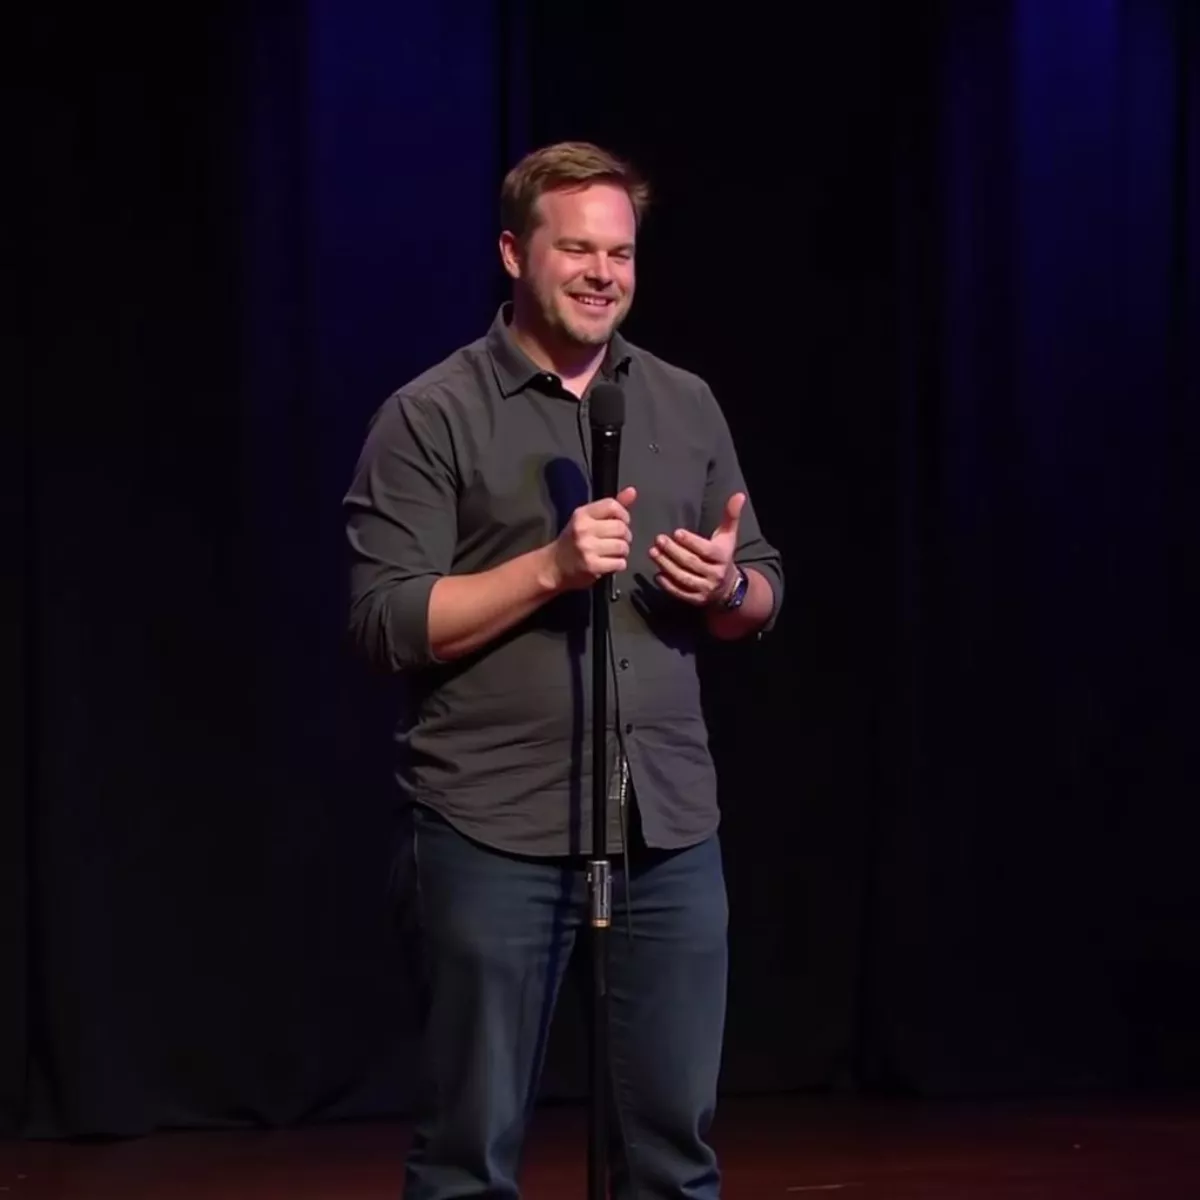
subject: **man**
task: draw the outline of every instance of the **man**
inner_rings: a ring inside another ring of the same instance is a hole
[[[503,183],[500,257],[514,290],[487,333],[393,394],[375,416],[346,501],[352,564],[351,630],[372,661],[411,677],[412,705],[400,728],[399,781],[412,813],[413,906],[423,954],[425,1090],[406,1173],[407,1200],[514,1196],[526,1121],[534,1102],[549,1023],[570,950],[587,920],[586,860],[591,840],[590,588],[606,577],[610,585],[613,905],[621,918],[611,937],[609,1008],[616,1196],[717,1198],[721,1176],[706,1137],[714,1110],[725,1013],[727,908],[719,849],[716,786],[701,709],[694,653],[702,636],[737,639],[771,627],[782,601],[781,559],[759,530],[726,423],[708,386],[620,336],[635,290],[635,247],[648,189],[627,165],[592,144],[566,142],[530,154]],[[618,384],[627,398],[618,496],[590,501],[588,397],[602,380]]]

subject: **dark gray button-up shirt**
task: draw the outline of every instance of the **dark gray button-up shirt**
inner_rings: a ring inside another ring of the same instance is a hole
[[[555,539],[576,507],[590,502],[588,397],[579,400],[529,360],[510,337],[505,304],[488,333],[394,393],[375,414],[345,502],[352,559],[350,625],[356,645],[379,666],[408,674],[410,701],[400,723],[398,781],[408,800],[431,806],[470,837],[502,849],[538,856],[587,853],[591,842],[591,682],[590,591],[560,595],[487,647],[449,664],[435,661],[428,639],[428,604],[433,585],[441,575],[479,572]],[[736,560],[765,574],[774,591],[773,625],[784,595],[780,555],[763,537],[723,414],[706,383],[616,336],[596,379],[620,383],[627,399],[618,478],[639,493],[631,508],[633,540],[628,569],[613,579],[609,700],[610,762],[625,751],[645,839],[651,846],[674,849],[709,836],[718,823],[716,784],[702,713],[695,654],[705,630],[703,613],[659,590],[648,550],[656,535],[684,527],[710,537],[731,494],[746,490]],[[612,805],[609,853],[620,851],[617,805]]]

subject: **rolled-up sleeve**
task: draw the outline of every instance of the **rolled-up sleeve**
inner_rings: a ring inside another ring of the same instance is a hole
[[[353,644],[374,665],[393,672],[428,665],[437,661],[430,647],[428,618],[430,594],[437,580],[451,571],[457,528],[457,475],[452,434],[444,412],[430,397],[396,394],[375,414],[343,503],[350,554],[349,630]]]
[[[705,385],[702,398],[705,416],[711,430],[711,450],[701,517],[701,530],[707,537],[721,522],[728,499],[740,490],[747,497],[741,514],[735,561],[744,568],[752,567],[763,575],[771,585],[773,596],[772,612],[758,633],[768,633],[776,624],[784,596],[784,574],[781,554],[764,536],[753,501],[753,497],[745,479],[727,421],[713,393]]]

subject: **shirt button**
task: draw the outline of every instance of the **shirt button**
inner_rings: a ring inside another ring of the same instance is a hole
[[[625,728],[625,733],[633,733],[633,723],[626,723]]]
[[[623,657],[620,661],[620,666],[622,670],[628,669],[630,665],[630,660]]]

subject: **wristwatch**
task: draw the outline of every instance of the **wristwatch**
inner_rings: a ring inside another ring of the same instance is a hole
[[[748,590],[748,576],[742,569],[735,564],[735,568],[738,577],[733,589],[729,596],[719,603],[719,607],[728,612],[740,608],[744,601]]]

